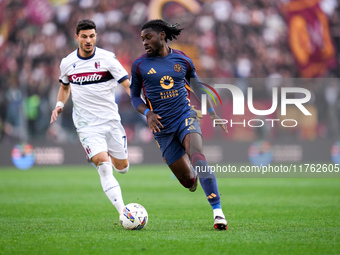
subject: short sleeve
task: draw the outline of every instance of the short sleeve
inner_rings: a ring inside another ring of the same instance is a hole
[[[109,71],[114,78],[115,79],[120,83],[129,78],[127,71],[124,68],[118,60],[115,55],[115,54],[112,53],[111,59],[108,61],[110,61],[109,66]]]
[[[60,73],[61,73],[59,78],[59,82],[64,84],[65,85],[69,85],[70,83],[68,76],[66,72],[65,58],[63,59],[62,60],[60,66]]]

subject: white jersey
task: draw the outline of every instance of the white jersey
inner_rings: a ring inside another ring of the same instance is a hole
[[[100,48],[96,47],[93,55],[84,59],[78,55],[78,50],[74,51],[61,61],[60,68],[61,74],[58,80],[65,85],[70,84],[73,104],[73,120],[74,124],[77,129],[88,126],[99,125],[111,120],[120,120],[120,116],[118,112],[118,107],[115,101],[115,91],[117,84],[122,82],[128,78],[128,73],[122,66],[113,53]]]

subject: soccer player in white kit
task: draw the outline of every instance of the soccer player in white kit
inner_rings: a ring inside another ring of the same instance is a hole
[[[73,109],[73,121],[81,143],[88,157],[96,166],[99,174],[102,187],[105,193],[120,214],[123,209],[124,204],[120,187],[118,182],[113,175],[113,166],[117,172],[126,173],[129,168],[126,137],[125,131],[122,126],[117,104],[115,102],[115,90],[119,82],[125,89],[129,96],[130,94],[128,74],[116,58],[114,53],[102,49],[95,46],[97,36],[95,23],[90,20],[82,20],[77,24],[75,37],[80,47],[61,60],[60,68],[61,74],[59,80],[61,84],[58,94],[56,107],[52,112],[50,124],[56,121],[71,93],[72,93]]]

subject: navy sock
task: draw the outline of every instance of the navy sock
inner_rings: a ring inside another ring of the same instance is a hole
[[[221,203],[217,203],[219,204],[212,205],[213,210],[216,209],[223,209],[221,207]]]
[[[191,161],[194,168],[198,174],[201,185],[211,206],[215,209],[217,208],[221,208],[220,202],[220,198],[216,177],[214,173],[210,172],[210,168],[206,160],[204,155],[201,153],[197,152],[192,154]]]

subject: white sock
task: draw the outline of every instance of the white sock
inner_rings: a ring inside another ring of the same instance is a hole
[[[99,174],[102,187],[105,193],[117,210],[119,212],[117,213],[121,213],[125,206],[123,200],[122,196],[121,189],[118,182],[113,175],[113,171],[112,164],[109,162],[104,162],[99,165],[98,165],[97,169]]]
[[[224,218],[226,217],[224,215],[222,209],[215,209],[213,210],[214,220],[216,216],[220,216]]]

